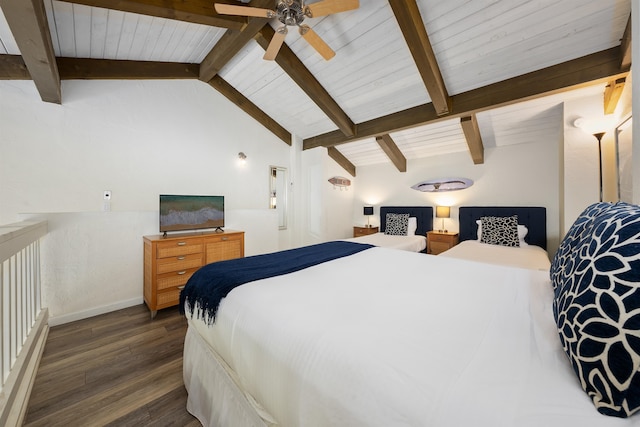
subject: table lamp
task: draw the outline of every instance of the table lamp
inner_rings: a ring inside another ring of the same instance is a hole
[[[442,218],[442,229],[438,231],[442,231],[447,232],[447,231],[444,227],[444,218],[449,218],[450,216],[450,207],[448,206],[436,206],[436,218]]]

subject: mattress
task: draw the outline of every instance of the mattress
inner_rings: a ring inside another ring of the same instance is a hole
[[[442,257],[450,257],[486,263],[510,266],[538,270],[549,271],[550,265],[550,261],[547,252],[538,246],[530,245],[515,247],[510,247],[488,244],[473,240],[466,240],[438,255]]]
[[[510,427],[579,425],[583,427],[637,426],[640,420],[605,417],[597,412],[579,384],[560,345],[551,310],[552,292],[547,272],[377,247],[287,275],[252,282],[234,289],[221,302],[214,325],[189,317],[189,345],[185,345],[185,384],[189,393],[189,407],[205,425],[234,426],[241,415],[229,417],[220,414],[258,407],[268,422],[251,422],[247,425],[312,426],[472,426]],[[201,361],[209,358],[228,380],[229,387],[236,388],[235,399],[227,398],[215,379],[206,380],[212,371]],[[210,356],[193,354],[202,350]]]
[[[406,236],[388,235],[382,232],[343,240],[359,243],[363,243],[381,247],[417,252],[423,251],[426,247],[426,236],[420,235],[410,235]]]

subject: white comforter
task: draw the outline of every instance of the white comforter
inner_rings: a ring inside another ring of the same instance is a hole
[[[395,249],[405,250],[415,252],[420,252],[426,248],[426,236],[420,235],[411,235],[405,236],[387,235],[382,232],[381,232],[368,235],[343,240],[359,243],[370,244],[376,246]]]
[[[284,276],[257,281],[235,288],[222,302],[213,327],[196,320],[189,321],[235,372],[242,387],[283,426],[429,426],[546,427],[575,425],[583,427],[637,425],[640,420],[611,418],[598,414],[581,388],[559,343],[551,312],[552,293],[547,272],[499,266],[383,248],[375,248]]]
[[[483,243],[473,240],[466,240],[439,255],[440,256],[471,260],[486,263],[503,265],[538,270],[544,270],[548,271],[550,267],[550,262],[548,254],[545,250],[537,246],[531,245],[516,247],[508,247]]]

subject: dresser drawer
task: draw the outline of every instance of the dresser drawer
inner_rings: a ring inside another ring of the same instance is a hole
[[[174,288],[166,291],[161,291],[157,293],[157,308],[159,309],[174,306],[179,304],[180,289]]]
[[[205,244],[217,243],[231,241],[239,241],[243,240],[244,236],[242,234],[236,233],[238,234],[226,234],[214,235],[210,235],[205,238]]]
[[[191,268],[193,269],[182,270],[163,274],[157,276],[156,286],[157,290],[161,290],[180,287],[185,285],[188,280],[198,268]]]
[[[167,258],[158,259],[156,266],[156,272],[158,275],[170,272],[178,272],[200,267],[203,265],[203,253],[197,253],[195,254],[178,256]]]
[[[207,264],[224,260],[240,258],[244,256],[244,236],[240,233],[236,234],[209,236],[205,239],[205,263]]]
[[[183,240],[173,240],[165,242],[157,243],[156,248],[156,257],[158,258],[175,257],[192,254],[201,253],[203,252],[203,239],[187,239]]]

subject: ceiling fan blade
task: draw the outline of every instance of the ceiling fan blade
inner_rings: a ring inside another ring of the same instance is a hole
[[[263,59],[268,60],[275,60],[276,57],[284,41],[288,31],[286,25],[277,29],[266,50]]]
[[[326,60],[332,59],[335,55],[335,53],[313,29],[306,25],[301,25],[299,30],[304,39]]]
[[[314,3],[306,5],[305,12],[311,18],[352,10],[359,8],[359,0],[326,0]]]
[[[234,15],[255,17],[270,18],[274,18],[276,15],[274,11],[268,9],[264,9],[244,6],[240,6],[218,3],[214,3],[214,8],[218,14]]]

